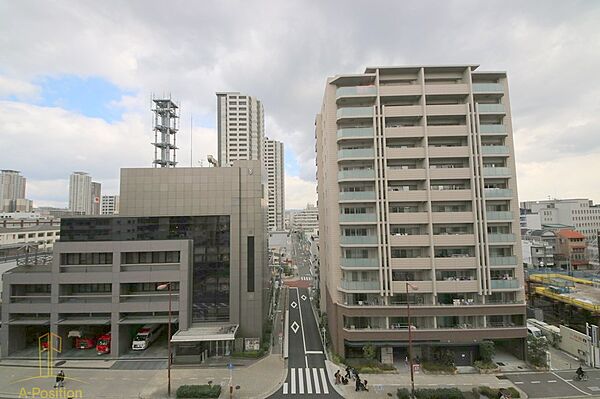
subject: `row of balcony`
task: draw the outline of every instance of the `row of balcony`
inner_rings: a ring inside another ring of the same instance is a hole
[[[428,158],[440,158],[459,157],[463,158],[470,157],[470,150],[468,146],[447,146],[443,147],[429,147],[427,153]],[[424,159],[426,155],[425,147],[415,147],[399,148],[389,147],[385,149],[385,155],[387,159]],[[354,148],[352,149],[342,149],[338,150],[338,161],[349,160],[374,159],[375,155],[374,148]],[[502,145],[483,145],[481,148],[481,155],[488,156],[510,156],[510,147]]]
[[[401,86],[385,85],[379,87],[379,92],[380,96],[418,95],[425,94],[469,94],[469,85],[462,83],[455,84],[429,85],[405,85]],[[367,96],[369,97],[377,95],[377,87],[374,85],[364,85],[360,86],[350,86],[338,87],[336,90],[336,98],[359,96]],[[504,93],[504,85],[497,83],[472,83],[472,91],[475,93]]]
[[[377,223],[377,215],[374,213],[359,213],[357,214],[339,214],[339,222],[342,223]],[[509,211],[486,211],[487,222],[496,221],[513,221],[514,217],[513,213]],[[425,218],[427,217],[427,213],[423,212]],[[499,236],[504,236],[503,234],[499,234]],[[403,213],[398,215],[404,215]]]
[[[451,281],[439,280],[435,282],[435,287],[438,292],[446,292],[450,293],[461,292],[477,292],[479,289],[479,281],[475,280],[453,280]],[[352,281],[340,280],[340,290],[365,292],[372,291],[380,291],[380,281]],[[515,279],[501,280],[496,280],[492,279],[490,285],[492,290],[516,290],[521,288],[521,284],[519,280]],[[408,281],[419,293],[433,292],[434,281]],[[405,292],[406,286],[406,282],[402,281],[393,281],[392,286],[393,292]]]
[[[91,293],[86,294],[60,295],[58,299],[59,303],[64,304],[112,304],[112,293]],[[152,303],[168,303],[168,294],[158,292],[151,292],[147,293],[127,294],[120,295],[120,303],[130,303],[132,302],[154,304]],[[43,295],[35,294],[30,295],[11,295],[10,298],[11,303],[51,303],[51,295],[47,294]],[[178,301],[179,292],[173,292],[172,297],[173,304]]]
[[[388,168],[386,172],[386,176],[388,180],[425,180],[427,177],[427,170],[423,168],[405,169]],[[429,168],[429,179],[456,179],[460,178],[467,179],[471,177],[471,169],[467,167],[463,168]],[[375,169],[349,169],[347,170],[342,170],[338,172],[338,181],[353,180],[371,180],[375,179]],[[503,177],[508,178],[512,176],[511,168],[506,167],[483,167],[483,177]]]
[[[469,269],[478,267],[476,257],[464,256],[466,257],[446,257],[448,258],[436,257],[432,259],[435,263],[436,269]],[[418,269],[430,269],[432,258],[428,257],[420,257],[418,258],[391,258],[390,262],[392,268],[417,270]],[[340,265],[345,268],[366,269],[375,269],[379,268],[380,263],[378,258],[340,258]],[[517,267],[517,260],[516,256],[490,256],[490,265],[495,267],[499,266],[512,267]]]
[[[427,126],[427,135],[433,137],[449,137],[464,136],[468,135],[467,125],[443,125],[441,126]],[[419,137],[425,137],[425,126],[400,126],[398,127],[386,127],[385,132],[386,138]],[[337,130],[337,139],[353,139],[355,138],[362,139],[374,138],[374,127],[352,127],[350,128],[341,128]],[[507,135],[507,126],[500,124],[481,124],[479,130],[481,135]]]
[[[472,193],[470,189],[464,189],[460,190],[431,190],[430,194],[433,201],[438,200],[463,200],[470,201],[472,198]],[[411,190],[407,191],[388,191],[388,200],[393,201],[427,201],[427,190]],[[375,191],[355,191],[351,192],[339,192],[339,202],[354,201],[360,202],[371,201],[375,201],[377,198]],[[513,196],[513,191],[510,189],[496,189],[493,188],[484,190],[485,199],[511,199]]]
[[[400,106],[388,105],[383,108],[383,113],[386,118],[404,117],[421,117],[425,114],[422,105],[410,105]],[[449,105],[426,105],[426,112],[428,116],[464,116],[468,111],[467,104],[451,104]],[[358,106],[354,107],[347,107],[339,108],[336,115],[338,120],[346,118],[356,119],[363,118],[373,118],[374,114],[374,110],[373,106]],[[480,114],[505,114],[506,110],[503,104],[478,104],[477,109]]]
[[[475,245],[475,236],[472,234],[439,234],[433,236],[433,244],[439,246],[450,246]],[[407,246],[411,247],[420,246],[429,246],[430,242],[430,236],[425,234],[417,235],[391,235],[389,238],[389,245],[396,247]],[[340,245],[355,245],[366,246],[377,245],[378,241],[376,235],[369,235],[365,236],[340,236]],[[488,242],[494,244],[515,243],[515,234],[488,234]]]

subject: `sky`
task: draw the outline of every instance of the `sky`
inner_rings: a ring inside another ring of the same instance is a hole
[[[153,159],[151,97],[169,95],[181,105],[181,129],[178,137],[180,166],[206,166],[207,154],[216,155],[216,91],[238,91],[258,97],[264,104],[267,137],[285,142],[286,208],[301,208],[316,201],[315,183],[314,120],[322,101],[326,78],[337,74],[362,73],[367,66],[443,64],[478,64],[482,70],[503,70],[508,72],[520,200],[582,197],[600,200],[600,1],[466,1],[356,1],[352,0],[256,1],[173,1],[166,3],[152,0],[122,1],[66,1],[0,0],[0,169],[19,169],[27,179],[27,195],[38,206],[67,206],[69,174],[75,171],[86,171],[103,184],[103,194],[118,194],[120,167],[150,167]]]

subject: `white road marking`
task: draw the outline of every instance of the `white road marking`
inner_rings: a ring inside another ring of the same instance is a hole
[[[323,368],[319,368],[321,379],[323,386],[323,393],[325,394],[329,394],[327,379],[325,375],[324,370]]]
[[[539,381],[532,381],[529,383],[534,384],[538,384],[541,382]]]
[[[297,333],[300,327],[296,321],[295,320],[291,326],[291,330],[292,329],[294,333]]]
[[[288,394],[288,384],[286,381],[283,386],[283,393],[284,395]]]
[[[556,380],[549,380],[546,382],[551,383],[555,383],[558,381]]]
[[[323,351],[307,351],[304,353],[309,354],[323,354]]]
[[[294,301],[289,305],[293,308],[296,309],[296,307],[299,305]]]
[[[315,383],[315,393],[320,395],[321,391],[319,383],[318,372],[316,368],[313,368],[313,380]]]
[[[307,298],[306,295],[303,294],[301,297],[302,300],[305,301],[306,301]]]
[[[514,384],[519,385],[520,384],[524,384],[524,382],[522,381],[518,381],[514,382]]]
[[[295,394],[296,392],[296,370],[297,369],[293,368],[291,370],[291,394]]]
[[[300,321],[300,325],[302,332],[303,345],[304,353],[306,353],[306,345],[305,334],[303,326],[303,322],[302,311],[301,306],[299,307]],[[296,290],[298,301],[299,303],[299,290],[297,287]],[[306,356],[305,358],[305,359],[307,363]]]
[[[304,383],[303,370],[302,368],[298,368],[298,393],[300,394],[304,394]]]
[[[552,374],[561,380],[565,382],[580,392],[588,396],[591,396],[592,394],[582,390],[578,388],[578,387],[568,381],[573,381],[571,380],[567,380],[563,378],[559,375],[553,372],[550,374]]]
[[[305,373],[306,377],[307,389],[307,394],[312,394],[311,374],[309,368],[306,368]]]

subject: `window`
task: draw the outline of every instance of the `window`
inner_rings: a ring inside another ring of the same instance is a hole
[[[254,236],[248,236],[247,239],[247,292],[255,292],[255,280],[254,276],[255,272],[255,263]]]
[[[104,253],[61,253],[60,265],[91,265],[112,264],[113,259],[112,257],[112,253],[108,252]]]
[[[121,264],[140,264],[163,263],[179,263],[180,259],[180,255],[179,251],[148,251],[144,252],[125,252],[121,254]]]

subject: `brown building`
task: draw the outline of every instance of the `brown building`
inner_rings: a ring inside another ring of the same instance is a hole
[[[556,232],[557,238],[557,253],[555,257],[557,260],[557,265],[562,268],[570,270],[575,270],[588,269],[590,266],[586,251],[586,237],[582,233],[569,229],[561,229]]]

